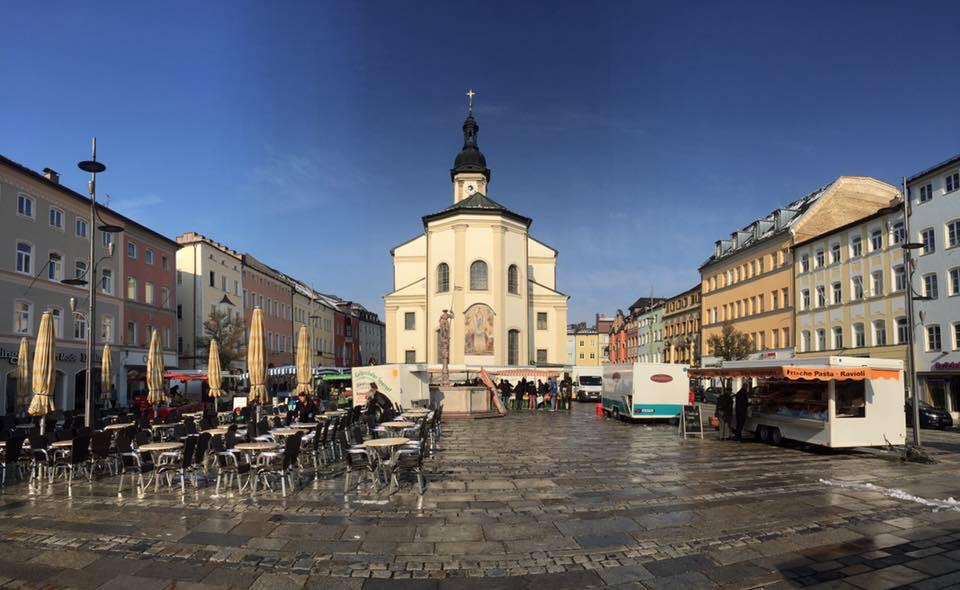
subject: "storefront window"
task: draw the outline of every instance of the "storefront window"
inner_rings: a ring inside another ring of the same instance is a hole
[[[860,418],[865,417],[865,381],[837,381],[835,385],[836,399],[836,416],[839,418]]]

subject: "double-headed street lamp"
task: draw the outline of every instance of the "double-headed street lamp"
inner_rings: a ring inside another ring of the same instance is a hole
[[[95,249],[97,229],[104,233],[111,234],[122,232],[123,227],[106,223],[97,213],[96,200],[96,174],[106,171],[105,165],[96,160],[96,138],[92,139],[92,159],[77,163],[80,169],[91,174],[91,179],[87,182],[90,202],[90,226],[88,267],[83,277],[77,277],[60,281],[65,284],[79,286],[86,285],[88,289],[88,315],[86,335],[85,389],[84,410],[86,427],[93,427],[93,356],[94,334],[96,327],[95,307],[96,303],[96,266],[105,259],[111,257],[116,249],[112,239],[107,246],[108,256],[95,260]],[[71,310],[75,313],[76,299],[71,297]]]

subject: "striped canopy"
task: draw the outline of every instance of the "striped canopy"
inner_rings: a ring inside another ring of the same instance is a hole
[[[45,416],[55,411],[53,397],[55,382],[55,352],[54,347],[55,341],[54,326],[51,312],[47,311],[42,314],[34,357],[32,380],[32,385],[34,396],[29,407],[29,414],[33,416]]]
[[[258,306],[253,310],[251,322],[247,352],[247,371],[249,375],[250,389],[247,402],[260,404],[267,403],[269,399],[266,384],[266,365],[262,310]]]
[[[19,351],[17,359],[17,386],[16,409],[17,413],[26,411],[30,403],[31,385],[29,367],[29,354],[27,337],[23,337],[20,342]]]
[[[165,401],[163,374],[164,363],[160,343],[159,331],[154,330],[151,336],[150,347],[148,352],[147,367],[147,373],[146,377],[148,392],[147,402],[152,405],[159,405]]]
[[[296,394],[304,393],[308,395],[312,394],[312,387],[310,353],[308,330],[306,326],[301,326],[298,335],[296,355],[296,362],[297,384],[295,391]]]
[[[211,339],[209,347],[208,364],[208,384],[209,388],[208,393],[211,398],[218,398],[222,396],[223,392],[221,388],[222,382],[220,358],[219,357],[219,348],[216,339]]]
[[[103,350],[102,356],[101,377],[101,399],[104,401],[112,401],[112,391],[113,381],[111,352],[109,344],[105,344]]]

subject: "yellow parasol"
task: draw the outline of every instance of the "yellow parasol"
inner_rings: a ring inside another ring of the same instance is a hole
[[[34,357],[32,384],[34,395],[28,411],[31,416],[41,416],[41,434],[43,431],[46,420],[42,418],[54,411],[53,393],[55,382],[55,353],[54,349],[55,339],[53,320],[51,312],[47,311],[42,314]]]
[[[105,344],[102,353],[101,380],[101,399],[104,401],[112,401],[112,387],[113,383],[112,366],[111,352],[109,344]]]
[[[296,365],[297,385],[295,391],[296,394],[304,393],[308,395],[312,394],[310,351],[308,334],[308,330],[306,326],[301,326],[298,335],[296,355]]]
[[[16,409],[18,413],[26,410],[30,403],[31,387],[29,367],[29,354],[27,337],[21,339],[17,361],[17,386]]]
[[[148,394],[147,400],[148,404],[155,406],[165,402],[165,394],[163,386],[163,357],[160,345],[160,340],[158,331],[154,330],[151,336],[150,347],[148,353],[147,365],[146,369],[147,373],[146,378],[147,382]]]
[[[267,403],[269,400],[266,385],[266,366],[262,311],[258,306],[253,310],[252,315],[247,355],[247,370],[249,375],[250,389],[247,402],[259,404]]]
[[[222,378],[218,344],[215,339],[211,339],[209,347],[208,366],[208,393],[210,397],[214,398],[215,409],[217,401],[223,394],[221,387]]]

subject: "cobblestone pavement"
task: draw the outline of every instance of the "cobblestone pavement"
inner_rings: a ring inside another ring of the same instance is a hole
[[[0,491],[0,584],[5,587],[152,588],[582,588],[607,585],[628,588],[778,588],[809,586],[827,588],[960,587],[960,511],[940,510],[871,490],[862,491],[826,485],[820,479],[870,483],[927,498],[959,497],[960,433],[929,433],[930,446],[941,461],[936,465],[903,464],[872,455],[719,441],[710,433],[706,440],[679,440],[671,427],[620,423],[592,416],[593,405],[577,405],[573,414],[525,413],[507,418],[447,423],[439,452],[429,462],[428,489],[421,499],[409,485],[392,496],[367,492],[344,494],[342,474],[332,470],[318,479],[305,475],[303,487],[285,498],[273,493],[214,496],[213,486],[141,496],[116,494],[116,477],[89,484],[56,482],[32,492],[19,483]]]

